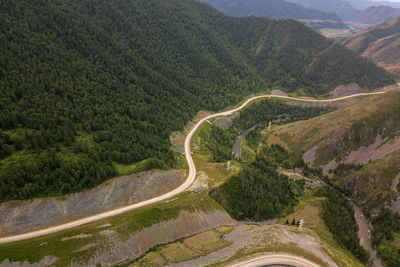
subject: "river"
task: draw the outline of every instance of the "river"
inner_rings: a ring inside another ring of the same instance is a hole
[[[360,239],[360,243],[370,254],[373,261],[373,267],[384,267],[384,266],[381,260],[378,256],[376,250],[373,248],[372,243],[372,231],[371,226],[368,219],[366,217],[361,207],[353,201],[351,201],[352,204],[355,212],[355,216],[357,223],[359,227],[358,235]]]

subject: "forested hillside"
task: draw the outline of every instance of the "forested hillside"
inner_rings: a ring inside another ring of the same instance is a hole
[[[309,25],[314,29],[318,29],[323,27],[328,28],[337,28],[344,29],[346,26],[338,15],[321,11],[306,8],[298,4],[289,2],[282,0],[208,0],[201,0],[209,4],[226,14],[232,16],[252,16],[265,17],[279,19],[287,19],[310,20]]]
[[[337,14],[342,17],[348,16],[357,12],[357,8],[356,10],[348,1],[338,0],[289,0],[287,1],[292,2],[300,4],[308,8],[312,8],[314,9]]]
[[[394,82],[387,72],[326,39],[300,23],[290,20],[280,21],[258,18],[230,18],[199,2],[188,0],[132,0],[109,1],[101,0],[59,0],[49,1],[5,0],[0,3],[0,201],[47,195],[58,195],[90,188],[110,177],[117,175],[116,164],[129,164],[149,159],[147,168],[169,168],[175,165],[175,156],[169,149],[168,135],[173,131],[180,130],[200,109],[217,110],[236,103],[246,95],[275,87],[291,92],[296,91],[320,96],[342,83],[356,82],[367,90]]]
[[[230,178],[224,183],[210,192],[211,196],[223,206],[233,218],[240,220],[249,219],[259,221],[283,216],[292,211],[298,201],[298,197],[303,194],[304,181],[300,180],[294,181],[283,175],[281,175],[275,170],[285,162],[286,166],[292,168],[301,166],[295,161],[289,160],[290,156],[286,150],[278,145],[269,147],[264,147],[257,155],[255,161],[248,165],[245,165],[242,171],[237,175]]]

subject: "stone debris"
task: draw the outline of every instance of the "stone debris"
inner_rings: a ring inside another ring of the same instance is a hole
[[[73,239],[82,239],[92,237],[92,234],[87,234],[83,233],[75,236],[67,237],[62,238],[61,241],[67,241]]]

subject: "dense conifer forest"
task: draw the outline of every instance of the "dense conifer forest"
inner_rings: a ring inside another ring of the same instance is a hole
[[[383,207],[376,216],[372,218],[373,232],[372,230],[373,238],[373,242],[383,262],[388,266],[400,266],[400,250],[394,246],[395,236],[400,234],[400,215],[392,212],[389,208]]]
[[[319,190],[318,195],[327,197],[322,206],[322,217],[325,223],[338,241],[350,251],[365,264],[368,262],[370,256],[368,251],[365,250],[360,244],[360,240],[358,236],[358,231],[359,229],[354,214],[354,210],[349,201],[345,196],[338,191],[330,187],[326,186]]]
[[[276,169],[282,166],[285,161],[287,166],[292,168],[302,166],[294,161],[289,161],[290,157],[288,151],[278,145],[273,146],[263,148],[257,155],[255,160],[250,165],[245,165],[242,171],[237,175],[230,178],[223,184],[210,192],[211,196],[225,208],[232,217],[239,220],[248,219],[259,221],[283,216],[291,212],[293,208],[298,202],[298,198],[303,192],[304,180],[294,181],[285,176],[278,173]]]
[[[392,83],[392,78],[384,70],[326,39],[300,23],[289,20],[282,21],[259,18],[230,18],[199,2],[188,0],[119,0],[81,0],[57,0],[51,1],[3,0],[0,6],[0,201],[70,193],[93,187],[106,179],[118,174],[115,164],[130,164],[151,158],[149,168],[172,168],[176,157],[170,149],[168,137],[172,131],[179,130],[200,110],[217,110],[236,103],[249,94],[272,88],[279,88],[289,92],[299,91],[314,95],[322,95],[340,84],[356,82],[366,90]]]

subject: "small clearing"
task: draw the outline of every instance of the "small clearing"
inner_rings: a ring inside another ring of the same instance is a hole
[[[275,89],[271,91],[271,94],[275,95],[284,96],[288,96],[288,95],[287,93],[277,89]]]

